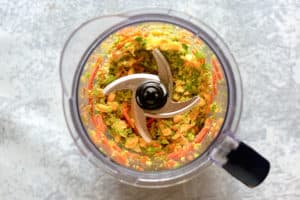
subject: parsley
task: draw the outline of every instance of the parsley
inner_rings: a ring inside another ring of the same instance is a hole
[[[211,110],[212,112],[216,112],[217,108],[217,104],[214,102],[211,106]]]
[[[143,40],[141,36],[139,36],[135,38],[135,41],[140,42],[144,41]]]
[[[211,70],[211,65],[206,63],[204,64],[202,64],[201,67],[203,70]]]
[[[197,51],[195,53],[196,58],[201,59],[205,58],[205,56],[203,52]]]
[[[183,43],[182,46],[185,51],[189,50],[188,49],[188,45]]]

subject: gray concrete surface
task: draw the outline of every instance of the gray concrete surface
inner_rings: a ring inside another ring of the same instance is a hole
[[[42,1],[14,0],[0,0],[0,200],[21,200],[46,199],[50,200],[71,199],[126,199],[160,200],[183,199],[227,200],[279,200],[283,199],[294,200],[300,199],[300,17],[300,0],[251,0],[221,0],[199,1],[191,0],[179,1],[165,0],[144,1],[108,0],[64,1],[46,0]],[[262,185],[254,189],[247,188],[216,167],[209,168],[201,176],[186,184],[166,189],[153,190],[141,189],[123,185],[82,158],[67,130],[62,111],[61,90],[58,73],[59,55],[65,41],[73,29],[86,20],[96,16],[115,13],[126,10],[147,7],[169,7],[194,15],[208,24],[219,33],[228,45],[239,64],[244,86],[244,109],[239,130],[239,136],[267,157],[273,163],[270,175]]]

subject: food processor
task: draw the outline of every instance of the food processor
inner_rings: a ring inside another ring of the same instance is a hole
[[[157,9],[153,10],[132,11],[114,15],[103,16],[89,20],[77,28],[68,39],[61,54],[60,67],[60,75],[63,92],[63,105],[66,122],[75,143],[86,158],[96,166],[117,178],[121,182],[139,187],[156,188],[166,187],[182,183],[198,175],[211,164],[217,165],[248,186],[254,187],[260,184],[266,177],[270,168],[269,162],[250,147],[235,137],[242,109],[242,84],[237,65],[230,51],[215,31],[194,17],[174,10]]]

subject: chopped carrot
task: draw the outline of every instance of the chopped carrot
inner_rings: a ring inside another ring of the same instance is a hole
[[[216,96],[217,94],[217,78],[215,73],[213,71],[212,76],[212,97]]]
[[[152,146],[155,147],[160,147],[160,144],[158,142],[154,141],[152,141]]]
[[[96,74],[102,61],[102,59],[103,58],[99,57],[96,62],[95,66],[90,76],[87,87],[89,89],[87,90],[92,90],[93,88],[94,78],[95,80]],[[93,116],[93,98],[90,96],[89,95],[88,101],[91,107],[90,110],[91,108],[91,113]]]
[[[129,159],[134,160],[138,160],[140,156],[138,155],[140,154],[129,152],[125,152],[128,153],[124,155],[127,156]]]
[[[203,127],[205,128],[202,128],[200,132],[198,134],[195,139],[195,143],[199,143],[202,142],[202,141],[207,134],[210,129],[207,127]]]
[[[212,119],[211,118],[207,118],[205,122],[205,126],[208,126],[206,127],[211,126],[212,122]]]
[[[160,157],[161,156],[165,154],[163,153],[165,152],[161,151],[159,152],[158,152],[154,154],[156,157]]]
[[[178,123],[179,122],[183,119],[183,115],[175,115],[173,118],[174,123]]]
[[[176,146],[173,142],[171,145],[170,143],[167,147],[167,149],[171,152],[173,152],[175,150]]]
[[[214,58],[216,57],[212,58],[212,64],[216,74],[217,78],[217,80],[222,80],[223,76],[222,77],[222,73],[220,69],[220,65],[216,58]]]
[[[124,43],[119,43],[116,47],[116,49],[120,49],[126,44]]]
[[[189,44],[191,42],[185,38],[180,38],[179,41],[183,44]]]
[[[139,35],[141,35],[141,31],[139,30],[135,27],[127,27],[123,29],[119,32],[120,37],[121,36],[126,37],[131,37]]]
[[[108,140],[106,139],[108,138],[103,137],[105,138],[102,138],[101,142],[101,146],[105,152],[106,154],[111,155],[112,153],[112,149],[110,145]]]
[[[117,154],[114,158],[115,161],[120,164],[126,166],[128,165],[128,159],[127,161],[126,157],[122,156],[121,154]]]
[[[142,164],[146,164],[146,162],[150,159],[146,156],[142,156],[140,157],[140,161]]]
[[[112,57],[113,60],[116,61],[120,60],[123,55],[121,51],[119,50],[115,50],[117,51],[114,51],[111,53]]]
[[[110,102],[114,101],[114,100],[116,96],[116,94],[114,93],[110,93],[108,96],[107,101]]]
[[[165,167],[168,169],[174,168],[176,164],[176,161],[172,160],[168,160],[165,164]]]
[[[203,128],[201,130],[196,137],[194,141],[196,142],[194,143],[198,143],[202,142],[202,141],[208,133],[209,132],[212,121],[209,117],[205,122],[205,124]]]
[[[87,88],[90,90],[93,88],[93,83],[97,72],[102,61],[102,59],[103,58],[99,57],[96,62],[95,66],[91,74],[89,79]]]
[[[193,146],[190,142],[187,146],[184,146],[186,147],[182,149],[182,150],[171,153],[167,156],[168,158],[169,159],[178,160],[182,157],[185,157],[186,155],[187,154],[192,150]]]
[[[137,131],[135,125],[130,117],[128,113],[129,111],[128,105],[125,101],[122,105],[122,113],[125,119],[131,128],[137,133]]]
[[[115,151],[120,153],[122,151],[120,147],[116,144],[114,144],[113,146],[112,144],[112,149]]]
[[[144,168],[143,168],[139,166],[135,166],[135,169],[139,171],[144,171]]]
[[[170,153],[167,157],[168,159],[179,160],[181,156],[182,152],[172,152],[174,153]]]
[[[100,134],[96,132],[95,134],[91,135],[90,134],[90,138],[94,144],[98,147],[100,146],[102,142],[101,141],[101,135]]]
[[[96,130],[96,132],[98,132],[102,134],[106,131],[106,126],[101,115],[96,115],[98,116],[93,116],[92,119],[93,124]]]
[[[188,156],[187,154],[187,160],[191,161],[192,159],[193,161],[193,157],[190,153]]]

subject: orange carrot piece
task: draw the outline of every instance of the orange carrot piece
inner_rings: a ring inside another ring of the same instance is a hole
[[[170,153],[167,157],[169,159],[178,160],[182,157],[184,157],[191,151],[193,147],[192,144],[188,144],[185,148],[179,151],[174,152]]]
[[[112,149],[117,152],[120,153],[122,151],[120,147],[116,144],[114,144],[113,146],[112,144]]]
[[[216,96],[217,94],[217,78],[215,73],[214,72],[213,70],[212,75],[212,88],[213,86],[212,91],[212,97]]]
[[[176,165],[176,161],[172,160],[168,160],[165,164],[165,166],[167,169],[171,169],[172,168]]]
[[[193,160],[193,156],[189,154],[187,157],[187,160],[192,161]]]
[[[105,132],[107,127],[106,126],[101,115],[96,115],[98,116],[93,116],[92,119],[93,124],[96,130],[96,132],[98,132],[102,134]]]
[[[174,159],[179,159],[179,155],[178,152],[174,152],[169,154],[168,154],[167,158],[169,159],[176,160]]]
[[[103,58],[99,57],[96,62],[95,66],[90,76],[88,81],[87,88],[88,90],[92,90],[93,88],[94,78],[95,80],[96,74],[102,61],[102,59]],[[89,95],[88,102],[89,103],[91,108],[90,107],[91,111],[91,112],[93,116],[93,109],[94,111],[93,104],[93,97],[92,99],[91,95]]]
[[[179,42],[183,44],[190,44],[190,42],[187,38],[183,37],[181,37],[180,39],[179,37]]]
[[[145,164],[146,164],[149,159],[147,156],[144,156],[140,157],[139,161],[140,159],[140,163]]]
[[[100,134],[96,132],[96,133],[90,136],[90,138],[94,144],[98,147],[101,145],[101,135]]]
[[[144,168],[143,168],[139,166],[135,166],[135,169],[139,171],[144,171]]]
[[[114,100],[116,96],[116,94],[114,93],[110,93],[107,98],[107,101],[110,102],[114,101]]]
[[[162,156],[163,154],[164,156],[164,152],[162,151],[160,151],[154,154],[154,155],[158,157]]]
[[[216,58],[213,58],[212,60],[212,64],[216,74],[217,78],[217,80],[222,80],[223,77],[222,72],[221,72],[219,63]]]
[[[207,134],[209,130],[209,128],[207,127],[206,127],[202,128],[202,129],[196,137],[195,139],[195,143],[199,143],[202,142],[202,141]]]
[[[102,58],[99,57],[96,62],[95,67],[92,72],[89,79],[87,88],[90,90],[93,88],[93,83],[97,72],[102,61]]]
[[[122,104],[122,114],[129,125],[134,131],[136,134],[137,132],[135,125],[131,119],[128,113],[129,111],[128,105],[126,102]]]
[[[107,127],[106,126],[104,122],[103,121],[102,116],[98,115],[96,116],[92,116],[92,122],[95,128],[96,132],[96,133],[93,138],[91,138],[94,144],[98,145],[97,146],[102,144],[104,142],[101,140],[106,139],[104,135],[104,131],[105,132]],[[109,151],[108,148],[107,151]]]
[[[121,49],[124,45],[126,43],[118,43],[120,44],[116,45],[116,49]]]
[[[123,156],[121,154],[117,154],[114,158],[115,161],[120,164],[126,166],[127,164],[127,159]]]
[[[134,27],[127,27],[123,29],[119,32],[119,35],[125,37],[129,37],[129,36],[131,37],[137,35],[141,35],[141,31]]]
[[[106,139],[108,138],[102,138],[101,142],[101,146],[103,150],[104,150],[107,155],[111,155],[112,153],[112,149],[110,145],[108,140]]]
[[[202,142],[203,138],[204,139],[208,132],[209,132],[212,121],[211,119],[207,119],[205,122],[205,124],[203,128],[201,130],[196,137],[194,141],[196,142],[194,143],[198,143]]]

